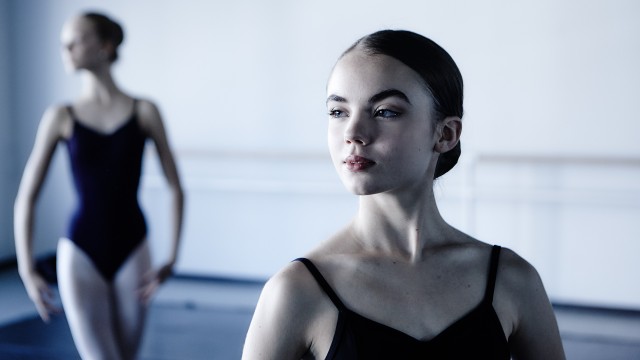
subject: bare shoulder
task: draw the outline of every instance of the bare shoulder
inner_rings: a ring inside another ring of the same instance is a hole
[[[307,319],[312,318],[324,298],[322,291],[318,284],[304,264],[298,261],[293,261],[268,280],[264,288],[260,299],[271,304],[274,309],[281,308],[290,316],[301,324]]]
[[[136,104],[136,109],[139,116],[143,116],[144,117],[149,116],[153,116],[159,114],[158,106],[151,100],[144,98],[138,98]]]
[[[70,104],[53,104],[55,105],[51,105],[46,109],[44,113],[46,116],[50,116],[58,118],[59,117],[65,117],[69,118],[70,117],[69,108]]]
[[[291,300],[292,299],[304,298],[313,287],[309,285],[313,283],[313,278],[304,265],[299,261],[292,261],[277,273],[269,279],[265,285],[263,292],[279,296],[286,295],[290,295]]]
[[[45,111],[42,118],[43,120],[50,121],[56,123],[63,123],[71,120],[71,115],[69,109],[69,105],[63,104],[56,104],[48,107]]]
[[[564,354],[558,328],[553,309],[541,278],[534,266],[513,251],[504,247],[501,253],[494,298],[494,305],[502,320],[507,320],[510,324],[508,334],[509,341],[515,358],[522,359],[564,359]]]
[[[535,267],[522,257],[512,250],[508,248],[502,248],[500,255],[496,283],[496,294],[494,302],[497,308],[503,310],[503,314],[507,314],[512,324],[512,331],[516,329],[521,321],[524,313],[530,310],[532,303],[544,303],[545,306],[549,304],[549,300],[546,293],[541,279]]]
[[[530,295],[544,291],[544,287],[541,279],[535,267],[511,249],[507,248],[502,248],[500,258],[498,275],[499,277],[498,281],[502,286],[503,290],[507,290],[510,296],[516,298],[520,301],[527,301],[531,299]]]
[[[316,327],[323,323],[323,315],[323,304],[321,292],[312,276],[302,263],[295,261],[285,267],[269,279],[263,289],[248,331],[243,352],[243,359],[299,359],[308,353],[312,352],[313,336],[317,331]]]
[[[71,132],[72,119],[67,105],[61,104],[57,104],[48,107],[44,112],[39,127],[39,132],[42,132],[45,137],[55,139],[68,138]]]
[[[536,269],[526,260],[514,251],[506,247],[502,247],[500,253],[500,267],[508,272],[507,274],[520,280],[524,277],[529,277],[537,274]]]
[[[161,115],[157,105],[153,101],[143,98],[139,98],[136,103],[136,114],[140,125],[144,131],[153,136],[156,132],[163,129],[163,127]]]

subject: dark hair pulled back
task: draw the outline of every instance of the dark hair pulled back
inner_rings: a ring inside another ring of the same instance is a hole
[[[343,55],[357,48],[370,55],[387,55],[400,61],[419,74],[424,84],[434,100],[434,109],[436,120],[440,121],[449,116],[463,117],[463,83],[462,76],[456,64],[450,55],[441,47],[432,40],[416,33],[404,30],[382,30],[363,37],[354,43]],[[461,152],[461,146],[459,141],[456,146],[450,151],[440,154],[434,174],[434,179],[440,177],[456,165]]]
[[[81,15],[81,17],[91,21],[95,28],[96,33],[101,42],[111,43],[113,47],[113,52],[109,56],[109,62],[115,62],[118,58],[118,48],[124,39],[124,32],[121,26],[116,22],[107,16],[103,14],[95,12],[88,12]]]

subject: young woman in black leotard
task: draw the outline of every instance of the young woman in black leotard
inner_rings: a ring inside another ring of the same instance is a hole
[[[340,57],[333,70],[327,85],[328,141],[332,160],[344,186],[359,197],[359,208],[353,220],[343,229],[303,258],[293,262],[270,279],[263,290],[246,338],[243,359],[510,359],[564,359],[564,354],[555,318],[543,285],[535,269],[512,251],[478,241],[447,224],[439,213],[432,188],[434,180],[454,167],[460,153],[463,84],[459,69],[446,51],[429,39],[409,31],[381,31],[360,39]]]
[[[78,197],[78,206],[70,222],[68,234],[59,241],[57,250],[58,282],[61,299],[76,346],[83,359],[134,359],[141,340],[147,303],[158,286],[171,274],[177,255],[183,208],[183,193],[172,153],[169,146],[160,114],[151,101],[133,98],[119,89],[111,75],[111,67],[117,56],[123,33],[119,25],[102,14],[88,13],[70,20],[62,30],[63,59],[70,70],[82,71],[84,83],[82,95],[70,105],[53,106],[45,112],[37,133],[35,144],[24,171],[15,205],[15,237],[20,276],[42,319],[47,322],[51,313],[59,310],[54,306],[48,286],[36,270],[32,253],[32,232],[34,207],[53,154],[59,141],[66,143],[75,187]],[[173,197],[173,244],[169,258],[159,269],[152,269],[144,219],[137,197],[145,139],[151,139],[155,145]]]

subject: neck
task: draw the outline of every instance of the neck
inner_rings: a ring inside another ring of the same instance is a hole
[[[83,79],[82,93],[81,97],[87,99],[101,103],[109,103],[116,97],[123,94],[117,86],[111,74],[110,67],[106,66],[93,70],[87,70],[83,72]]]
[[[419,262],[427,253],[428,249],[441,243],[446,239],[446,234],[452,229],[441,216],[438,210],[432,188],[430,183],[429,186],[418,194],[414,192],[399,195],[386,193],[366,196],[361,196],[358,214],[352,225],[353,235],[366,249],[376,252],[381,252],[413,262]]]

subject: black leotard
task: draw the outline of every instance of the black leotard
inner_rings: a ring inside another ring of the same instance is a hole
[[[120,267],[132,252],[145,238],[147,229],[144,217],[138,203],[137,194],[141,172],[142,158],[146,137],[139,127],[136,114],[136,102],[134,101],[134,111],[126,122],[112,133],[104,134],[82,124],[75,116],[70,105],[67,109],[73,120],[73,135],[66,141],[67,145],[75,188],[78,196],[78,205],[69,226],[68,238],[87,254],[98,270],[106,280],[111,281]]]
[[[368,360],[383,359],[401,359],[405,360],[418,359],[475,359],[506,360],[510,359],[508,344],[501,325],[493,307],[492,302],[500,250],[500,246],[494,246],[491,257],[488,277],[484,299],[472,310],[429,341],[420,341],[400,331],[367,318],[352,311],[345,306],[312,262],[306,258],[295,259],[306,265],[308,269],[339,311],[335,332],[326,360],[342,359],[347,360],[364,359]]]

